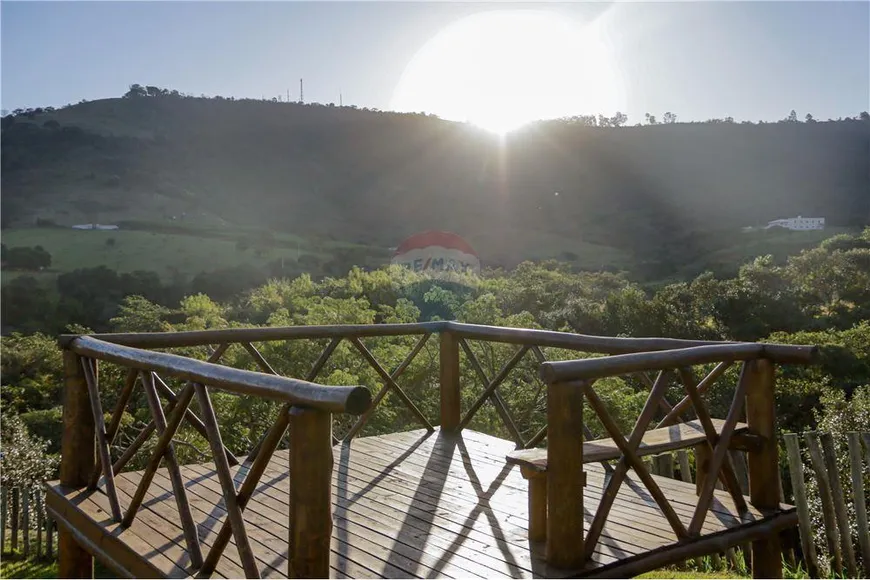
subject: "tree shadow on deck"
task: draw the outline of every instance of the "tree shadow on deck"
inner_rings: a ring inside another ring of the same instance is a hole
[[[338,464],[335,469],[337,473],[335,490],[336,500],[334,519],[352,520],[353,516],[348,511],[347,507],[363,497],[369,492],[377,488],[378,484],[388,477],[394,469],[410,456],[428,439],[431,434],[427,433],[412,444],[407,450],[381,470],[379,474],[358,491],[350,495],[349,483],[350,469],[351,442],[342,442]],[[337,568],[340,573],[350,576],[354,575],[347,568],[349,558],[348,547],[352,544],[345,526],[335,526],[334,537],[339,541],[338,548],[339,555]]]
[[[485,515],[492,531],[497,546],[504,558],[506,564],[511,572],[515,576],[521,575],[521,571],[505,539],[505,535],[502,531],[500,522],[489,505],[489,500],[502,484],[512,469],[511,465],[505,464],[487,489],[485,490],[473,467],[473,463],[464,440],[461,436],[448,437],[452,458],[453,446],[458,446],[463,465],[478,498],[478,502],[463,524],[465,527],[472,528],[481,514]],[[466,540],[466,534],[458,534],[434,567],[435,572],[439,572]]]

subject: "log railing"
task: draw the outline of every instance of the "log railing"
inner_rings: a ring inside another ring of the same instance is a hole
[[[248,540],[243,511],[286,431],[290,429],[290,528],[292,536],[288,573],[289,577],[325,577],[329,575],[332,454],[331,417],[333,413],[364,414],[372,403],[369,389],[357,386],[329,386],[263,373],[225,367],[214,363],[227,348],[219,346],[213,353],[209,363],[167,353],[147,351],[86,336],[64,341],[65,397],[60,481],[63,486],[96,488],[102,480],[113,520],[125,527],[133,523],[161,462],[165,462],[187,549],[188,567],[206,575],[215,569],[232,536],[241,565],[247,577],[259,577],[260,573]],[[204,436],[209,445],[227,515],[208,553],[202,552],[173,439],[185,421]],[[224,446],[211,395],[214,390],[275,401],[283,406],[253,456],[245,478],[237,489],[229,466],[239,460]],[[110,449],[136,386],[143,390],[152,421],[115,462]],[[61,577],[91,577],[93,563],[90,553],[83,549],[69,526],[61,526],[59,537]],[[134,492],[122,502],[115,477],[154,431],[158,438]],[[104,423],[99,370],[102,363],[118,364],[127,372],[108,425]],[[48,510],[59,523],[66,523],[63,501],[53,504],[49,496]],[[164,382],[160,375],[186,381],[182,390],[176,394]],[[189,408],[196,397],[201,417]]]
[[[178,469],[172,455],[172,436],[185,421],[208,440],[226,497],[228,517],[210,554],[200,555],[188,516],[181,513],[193,565],[212,571],[232,534],[236,541],[246,575],[258,573],[244,535],[241,511],[289,425],[293,441],[311,441],[306,445],[291,445],[291,472],[310,471],[303,479],[313,487],[291,486],[291,517],[306,518],[305,510],[328,509],[329,450],[336,442],[327,420],[334,412],[355,414],[342,439],[357,437],[388,394],[395,394],[412,419],[431,432],[438,423],[444,432],[459,432],[475,422],[487,404],[518,448],[533,448],[546,440],[550,457],[575,457],[592,435],[582,419],[584,397],[624,455],[615,465],[603,464],[612,474],[609,491],[614,495],[629,468],[635,468],[670,522],[678,539],[696,536],[703,524],[718,476],[739,505],[743,500],[727,452],[730,446],[752,447],[749,464],[752,502],[759,507],[778,506],[778,485],[769,486],[771,465],[776,463],[772,390],[774,363],[808,363],[816,353],[813,347],[668,339],[599,337],[561,332],[485,326],[445,321],[430,323],[243,328],[175,332],[62,336],[67,372],[67,399],[64,412],[65,429],[61,478],[66,485],[96,485],[101,476],[109,495],[113,477],[155,431],[160,439],[145,472],[147,478],[165,457],[175,487]],[[708,440],[695,450],[707,473],[719,474],[699,483],[698,510],[687,526],[678,520],[635,452],[640,437],[649,426],[664,427],[681,421],[693,410],[704,427]],[[279,417],[247,454],[253,467],[238,491],[233,487],[228,467],[240,461],[223,445],[208,394],[209,387],[281,402]],[[582,472],[559,460],[551,462],[548,499],[561,503],[559,513],[581,515],[578,519],[550,518],[547,553],[554,564],[572,565],[577,557],[577,542],[582,540],[582,487],[577,484]],[[632,433],[626,437],[608,415],[591,384],[607,376],[628,376],[639,389],[649,390],[649,397]],[[359,387],[323,387],[314,383],[341,344],[348,344],[375,373],[382,383],[373,396]],[[303,340],[327,343],[300,381],[280,377],[258,344]],[[120,424],[120,416],[136,384],[143,387],[153,419],[113,464],[109,451]],[[438,334],[437,371],[430,373],[433,383],[416,392],[439,397],[439,417],[428,417],[399,381],[421,353],[428,352]],[[744,364],[723,432],[715,434],[702,396],[737,363]],[[102,424],[96,360],[122,365],[129,370],[108,426]],[[542,368],[539,393],[527,398],[538,421],[532,431],[528,420],[518,422],[501,390],[520,367],[535,373],[514,378],[511,384],[523,386]],[[389,370],[375,355],[370,340],[417,336],[402,361]],[[307,562],[300,555],[328,552],[328,544],[290,558],[290,575],[328,575],[325,561]],[[260,372],[235,369],[218,364],[230,348],[243,348]],[[113,516],[123,522],[132,521],[148,483],[144,483],[124,515],[117,497],[111,501]],[[588,536],[586,551],[590,552],[607,519],[608,501],[603,501]],[[207,347],[207,362],[148,349],[183,349]],[[758,438],[732,436],[733,427],[743,413]],[[61,573],[66,576],[78,575],[75,566],[89,566],[90,559],[67,558]],[[664,395],[673,382],[685,390],[682,400],[672,404]],[[176,393],[161,376],[183,381],[183,387]],[[696,381],[692,367],[706,365],[704,379]],[[200,404],[201,418],[188,407],[195,396]],[[183,511],[183,485],[178,488],[179,511]],[[100,456],[92,459],[95,433]],[[312,530],[310,538],[329,536]],[[766,544],[759,553],[772,553]],[[318,456],[328,465],[311,461]],[[306,544],[302,537],[293,546]]]
[[[301,378],[308,381],[316,380],[341,344],[347,342],[376,373],[381,382],[369,410],[353,421],[341,437],[346,441],[358,435],[377,410],[387,394],[394,393],[409,411],[413,421],[430,431],[436,423],[446,432],[467,428],[487,404],[492,406],[505,433],[520,448],[533,448],[546,438],[546,393],[542,382],[526,413],[536,412],[542,424],[533,431],[523,434],[523,428],[530,429],[531,421],[518,422],[515,417],[516,409],[510,409],[499,390],[520,366],[532,371],[521,378],[523,382],[537,380],[537,366],[551,358],[621,354],[727,344],[731,343],[661,338],[626,338],[604,337],[540,330],[496,327],[447,321],[425,323],[242,328],[164,333],[120,333],[93,335],[102,341],[144,349],[169,349],[191,347],[209,347],[212,353],[211,362],[218,362],[229,347],[244,348],[262,372],[274,374],[275,370],[257,348],[257,344],[281,341],[305,341],[330,340],[312,366]],[[440,418],[428,418],[419,406],[420,402],[408,395],[400,383],[400,378],[414,361],[433,344],[432,334],[440,335],[440,354],[430,377],[441,379],[433,387],[440,390]],[[418,340],[402,362],[389,372],[364,342],[370,339],[417,336]],[[777,362],[800,362],[811,352],[812,347],[769,344],[741,344]],[[516,348],[502,357],[492,356],[489,375],[482,360],[483,347]],[[651,388],[653,380],[644,372],[633,372],[634,383],[640,388]],[[169,397],[173,394],[159,382],[157,387]],[[61,344],[73,340],[76,336],[61,336]],[[476,381],[483,385],[480,392],[471,388]],[[669,404],[663,399],[659,405],[664,409]],[[478,396],[468,398],[473,391]]]
[[[595,549],[618,491],[630,468],[634,471],[671,526],[678,542],[698,538],[713,500],[713,491],[719,478],[731,495],[739,512],[746,511],[746,505],[729,451],[731,447],[748,451],[750,501],[755,508],[776,509],[780,502],[779,471],[775,425],[774,380],[774,362],[810,362],[814,355],[813,349],[755,344],[719,344],[613,356],[604,358],[543,363],[540,374],[548,384],[549,427],[547,454],[548,511],[556,516],[547,521],[547,559],[556,566],[580,567]],[[658,428],[677,423],[691,413],[703,427],[705,440],[695,448],[698,466],[698,496],[693,515],[687,525],[679,517],[640,456],[639,447],[645,432],[653,425]],[[582,433],[583,405],[588,404],[622,454],[606,486],[591,525],[584,538],[583,493],[585,474],[576,467],[583,464]],[[658,371],[657,377],[630,434],[621,431],[596,392],[595,381],[629,373]],[[741,364],[741,370],[724,423],[716,429],[703,395],[723,375],[726,368],[735,363]],[[753,574],[757,577],[780,577],[782,573],[778,534],[769,534],[752,542]],[[663,398],[671,381],[681,385],[685,395],[675,406]],[[694,377],[692,366],[716,364],[699,383]],[[738,423],[744,415],[749,431],[738,440],[734,435]],[[669,409],[658,423],[652,423],[660,408]]]

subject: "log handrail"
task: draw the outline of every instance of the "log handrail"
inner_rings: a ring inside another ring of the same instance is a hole
[[[371,392],[364,386],[329,386],[253,371],[242,370],[172,354],[145,350],[108,342],[89,336],[80,336],[68,343],[67,349],[81,356],[102,360],[145,371],[155,371],[196,383],[205,384],[234,394],[255,396],[303,407],[315,409],[326,412],[360,414],[369,408],[371,401]]]
[[[541,363],[540,376],[547,384],[550,397],[571,391],[586,398],[593,411],[622,453],[617,468],[604,493],[605,500],[613,498],[623,481],[626,468],[631,467],[672,525],[678,538],[698,537],[712,502],[716,480],[721,478],[740,513],[748,508],[728,453],[738,419],[745,412],[750,431],[760,437],[760,444],[749,451],[749,500],[755,508],[777,509],[780,500],[775,478],[779,472],[775,432],[774,363],[768,351],[769,345],[746,343],[712,345],[567,361]],[[668,386],[663,380],[667,373],[677,376],[687,397],[670,410],[659,424],[670,425],[688,410],[695,412],[705,431],[705,441],[696,447],[707,457],[703,467],[698,463],[698,500],[688,527],[674,515],[669,499],[663,495],[637,454],[637,446]],[[626,438],[595,391],[594,384],[597,379],[649,371],[660,371],[630,437]],[[610,511],[610,503],[601,501],[587,536],[581,526],[548,524],[547,553],[559,555],[572,565],[582,565],[576,546],[588,557],[595,548]],[[547,451],[548,486],[555,488],[583,489],[584,474],[574,466],[583,465],[583,450],[554,445],[552,435]],[[742,367],[733,398],[721,431],[715,429],[701,393],[723,375],[728,365],[741,360]],[[753,542],[753,576],[776,577],[781,575],[778,540],[774,538]],[[564,432],[569,425],[579,432],[583,417],[582,404],[570,412],[549,413],[548,427],[551,433]],[[582,499],[565,508],[564,501],[554,504],[548,495],[548,510],[564,522],[583,521]],[[812,362],[817,355],[818,347],[801,347],[786,351],[776,348],[776,359],[792,362]],[[717,364],[700,383],[696,383],[691,366]]]
[[[232,535],[246,578],[260,578],[260,571],[248,538],[243,513],[245,506],[288,427],[293,430],[293,442],[289,449],[292,477],[289,528],[292,534],[288,571],[290,577],[325,577],[329,571],[331,517],[332,413],[363,414],[371,408],[371,392],[363,386],[328,386],[279,376],[250,342],[241,344],[267,373],[242,370],[216,364],[229,343],[220,343],[208,362],[106,342],[91,336],[81,336],[64,343],[65,382],[64,431],[61,462],[61,483],[73,487],[97,488],[101,475],[110,504],[112,520],[128,528],[136,518],[161,464],[165,462],[184,535],[189,562],[183,565],[190,572],[211,573],[223,555]],[[173,441],[184,420],[203,429],[219,481],[227,518],[205,560],[193,516],[194,507],[188,497]],[[236,459],[225,447],[209,392],[210,388],[284,403],[256,453],[239,489],[229,466]],[[144,391],[152,419],[117,462],[112,462],[111,445],[132,392],[139,384]],[[88,577],[94,565],[88,550],[78,542],[73,530],[65,529],[60,534],[60,567],[67,577]],[[122,499],[115,484],[115,475],[155,430],[159,440],[148,453],[147,464],[131,496]],[[119,400],[107,426],[101,402],[99,362],[113,363],[127,369]],[[158,372],[187,381],[180,393],[174,393],[161,379]],[[337,343],[334,339],[318,360],[312,373],[316,374]],[[203,420],[189,409],[195,395]],[[363,351],[368,352],[358,339],[353,339]],[[170,401],[165,409],[161,394]],[[391,378],[391,388],[401,391]],[[372,362],[385,373],[369,353]]]
[[[720,343],[710,345],[676,349],[618,355],[578,360],[551,362],[542,363],[540,371],[541,377],[549,383],[578,380],[586,380],[650,370],[664,370],[701,364],[720,363],[724,361],[751,360],[764,358],[778,362],[799,363],[812,363],[818,354],[818,347],[810,346],[768,345],[760,343]]]
[[[184,420],[206,436],[220,476],[228,517],[212,549],[203,561],[195,533],[186,533],[193,566],[212,571],[233,538],[248,576],[259,575],[247,545],[241,512],[288,427],[292,432],[291,461],[300,477],[291,489],[291,529],[294,535],[287,574],[325,576],[329,569],[329,545],[319,543],[329,537],[331,448],[338,440],[332,434],[331,413],[361,415],[345,438],[355,437],[387,393],[396,393],[428,430],[433,426],[396,381],[435,334],[440,335],[440,423],[444,432],[461,431],[485,403],[491,402],[519,447],[535,446],[547,437],[553,471],[547,483],[548,493],[564,512],[582,513],[582,491],[575,501],[555,490],[582,488],[582,472],[576,469],[575,452],[590,435],[581,418],[584,398],[622,450],[621,469],[633,468],[668,517],[671,507],[636,454],[637,440],[658,413],[658,424],[671,424],[693,409],[702,423],[710,419],[701,395],[737,361],[745,368],[722,436],[717,436],[705,428],[712,473],[721,477],[732,495],[739,492],[727,453],[734,424],[745,408],[763,441],[750,458],[756,482],[749,484],[753,503],[762,508],[774,505],[758,482],[776,467],[775,448],[771,450],[773,363],[812,363],[818,355],[818,347],[755,343],[700,341],[660,338],[620,338],[440,321],[427,323],[219,329],[168,333],[65,335],[58,339],[64,351],[68,388],[63,420],[73,435],[65,434],[61,479],[72,485],[94,485],[102,476],[109,494],[113,477],[155,430],[159,439],[149,464],[157,465],[165,458],[172,472],[172,436]],[[251,469],[238,489],[228,469],[237,460],[223,445],[208,394],[211,388],[283,403],[277,418],[250,454]],[[534,354],[547,394],[547,422],[526,442],[496,389],[528,351]],[[595,394],[593,383],[600,377],[632,375],[651,390],[641,424],[625,438]],[[342,341],[348,341],[384,382],[376,398],[363,386],[326,386],[312,382]],[[304,381],[280,376],[253,344],[271,341],[330,339]],[[109,453],[124,407],[137,383],[145,387],[154,419],[114,464]],[[547,552],[555,563],[567,564],[584,553],[581,515],[569,520],[550,519]],[[103,423],[99,399],[97,360],[117,364],[129,369],[120,399],[108,425]],[[366,338],[419,336],[399,367],[389,371],[363,342]],[[497,343],[517,349],[492,379],[469,345],[469,341]],[[695,536],[703,524],[715,481],[702,485],[697,512],[687,526],[669,516],[678,537]],[[460,358],[461,353],[484,387],[462,415]],[[664,398],[663,374],[653,382],[648,371],[670,371],[685,387],[685,398],[674,406]],[[261,372],[216,364],[230,346],[245,349]],[[151,349],[216,346],[208,362]],[[541,348],[551,348],[611,356],[548,362]],[[63,569],[71,573],[88,565],[84,553],[68,550]],[[718,363],[697,385],[689,367]],[[186,382],[180,394],[172,392],[157,373]],[[757,551],[766,571],[772,572],[776,563],[764,558],[773,550],[759,544]],[[595,516],[596,528],[605,525],[609,510],[605,505]],[[196,395],[205,423],[188,406]],[[596,534],[591,532],[584,550],[590,552],[597,542]],[[618,471],[610,486],[615,492],[624,478]],[[184,520],[186,500],[179,496],[179,512]],[[755,400],[753,409],[743,403],[744,396]],[[314,527],[298,524],[313,518],[318,522]],[[125,520],[136,516],[135,500]],[[164,409],[158,395],[170,400]],[[95,466],[93,450],[101,451]]]
[[[779,363],[811,363],[817,353],[817,348],[809,346],[763,343],[747,343],[723,341],[707,341],[652,337],[629,338],[587,335],[565,332],[472,324],[453,321],[433,321],[435,322],[352,325],[333,325],[239,328],[149,333],[108,333],[88,335],[94,338],[110,343],[146,349],[200,346],[208,344],[261,342],[268,341],[346,337],[379,337],[416,335],[448,332],[463,338],[522,345],[561,348],[601,354],[615,355],[708,346],[733,346],[750,344],[763,347],[763,357]],[[65,347],[82,335],[65,334],[59,337],[60,346]]]

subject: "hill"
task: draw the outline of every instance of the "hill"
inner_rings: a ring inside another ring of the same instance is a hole
[[[37,219],[67,226],[77,223],[133,221],[231,232],[250,228],[371,246],[380,254],[409,234],[426,229],[448,229],[463,235],[476,247],[485,264],[509,266],[528,258],[572,258],[582,268],[628,269],[640,277],[663,278],[701,269],[743,240],[740,228],[795,215],[823,216],[834,227],[858,227],[870,222],[870,120],[852,120],[804,123],[738,124],[725,122],[612,127],[587,126],[582,119],[537,123],[501,139],[475,128],[429,116],[388,113],[343,107],[214,98],[192,98],[168,93],[86,102],[56,110],[41,111],[4,118],[2,141],[2,215],[4,228],[32,226]],[[797,241],[802,248],[817,243],[818,238]]]

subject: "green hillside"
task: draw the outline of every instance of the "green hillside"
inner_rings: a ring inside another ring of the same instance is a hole
[[[833,228],[855,228],[870,222],[870,121],[862,119],[806,123],[740,124],[721,122],[612,127],[588,126],[588,118],[538,123],[500,139],[476,128],[427,116],[377,112],[352,108],[162,94],[86,102],[56,110],[37,110],[4,118],[2,146],[2,210],[4,243],[39,235],[14,231],[48,221],[66,227],[79,223],[149,222],[156,233],[181,223],[197,232],[251,230],[300,237],[311,252],[323,254],[317,239],[371,248],[372,262],[413,232],[430,229],[450,229],[469,239],[487,266],[511,266],[525,259],[555,258],[573,262],[577,268],[627,270],[642,280],[686,275],[706,267],[726,268],[773,247],[798,249],[818,242],[816,234],[798,234],[784,242],[771,242],[768,232],[746,236],[740,229],[795,215],[823,216]],[[152,246],[134,232],[115,250],[55,239],[61,234],[46,234],[46,244],[63,245],[58,264],[68,264],[66,255],[104,256],[102,263],[135,270],[134,259],[158,269],[199,267],[208,251],[192,238],[156,237]],[[218,263],[233,262],[235,249],[215,244]]]

